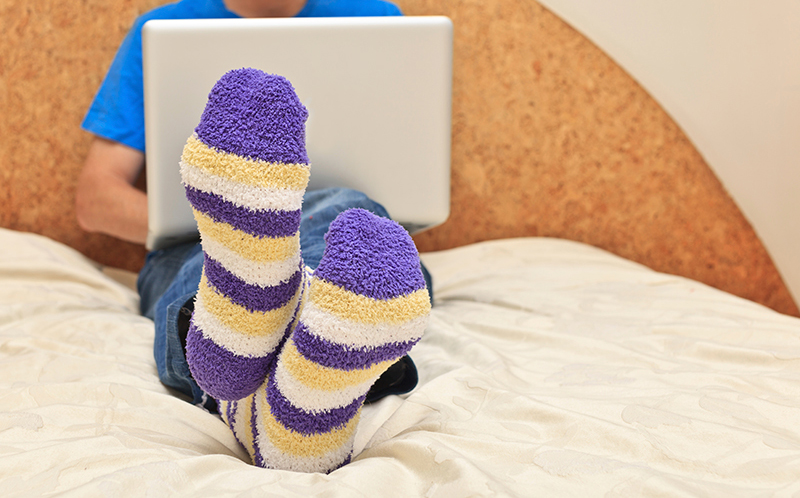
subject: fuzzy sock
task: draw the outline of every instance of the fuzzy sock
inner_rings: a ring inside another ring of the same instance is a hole
[[[218,400],[237,400],[252,394],[262,384],[295,320],[302,296],[305,274],[300,252],[299,233],[302,200],[310,175],[305,145],[305,124],[307,113],[287,79],[252,69],[242,69],[226,73],[212,89],[207,105],[193,136],[188,139],[181,160],[182,179],[200,231],[205,260],[186,345],[187,361],[194,379],[203,390]]]
[[[372,383],[393,363],[408,352],[422,336],[430,309],[430,303],[416,248],[408,233],[395,222],[360,209],[352,209],[343,213],[330,225],[325,253],[310,282],[307,299],[299,320],[263,387],[246,399],[222,404],[221,412],[239,440],[248,450],[256,466],[311,472],[329,472],[350,461],[355,431],[365,397]]]

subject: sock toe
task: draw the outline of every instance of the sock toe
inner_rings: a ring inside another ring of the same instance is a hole
[[[326,239],[326,250],[314,275],[356,294],[382,300],[390,299],[427,288],[421,269],[418,253],[412,239],[402,226],[389,219],[378,216],[363,209],[351,209],[340,214],[331,224]]]
[[[206,108],[195,131],[198,137],[209,146],[244,157],[288,164],[309,162],[305,146],[305,122],[309,114],[297,96],[290,82],[284,77],[267,73],[254,69],[246,68],[228,72],[217,82],[210,93]]]

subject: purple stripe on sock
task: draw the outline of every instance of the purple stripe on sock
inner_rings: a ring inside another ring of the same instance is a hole
[[[187,198],[194,208],[210,216],[214,221],[227,223],[239,230],[258,237],[284,237],[296,234],[299,229],[301,218],[301,211],[251,210],[247,208],[238,206],[218,195],[202,191],[186,185],[185,189]]]
[[[248,68],[231,71],[223,75],[210,92],[205,110],[195,131],[200,139],[208,145],[239,156],[259,159],[270,162],[295,163],[309,164],[305,143],[305,122],[309,113],[299,100],[290,82],[283,77]]]
[[[325,238],[327,245],[318,267],[315,272],[316,276],[355,293],[382,300],[409,294],[426,286],[421,270],[418,253],[412,239],[402,227],[394,221],[377,216],[363,209],[351,209],[341,213],[331,224]]]
[[[236,401],[231,401],[228,403],[227,414],[228,425],[232,432],[235,438],[240,445],[240,446],[245,447],[245,446],[234,429],[235,419],[237,413],[238,405],[238,400]]]
[[[269,379],[267,383],[267,395],[272,415],[286,428],[307,435],[326,433],[346,425],[359,411],[366,397],[365,393],[346,406],[329,410],[318,414],[313,414],[295,406],[282,394],[273,375]]]
[[[347,371],[367,368],[377,363],[385,361],[395,360],[408,353],[418,340],[388,343],[374,348],[351,348],[341,345],[331,343],[313,334],[301,320],[293,332],[292,339],[301,355],[307,359],[318,364],[328,367]]]
[[[226,417],[229,423],[229,427],[233,430],[234,429],[236,412],[237,410],[237,406],[238,400],[227,402]],[[235,438],[236,436],[234,431]],[[238,441],[238,436],[237,439]]]
[[[343,467],[351,462],[352,454],[352,450],[351,448],[351,453],[347,455],[346,459],[339,465],[335,468],[330,470],[327,472],[328,474],[339,468]]]
[[[265,467],[265,463],[261,454],[258,439],[257,406],[258,406],[256,400],[259,395],[264,395],[264,393],[259,393],[253,397],[252,400],[250,425],[251,433],[251,439],[253,443],[254,461],[254,465],[261,467]]]
[[[256,311],[265,312],[283,307],[294,297],[302,280],[302,272],[299,268],[288,280],[276,286],[270,287],[263,287],[247,283],[229,271],[217,261],[211,258],[206,253],[205,258],[204,269],[207,280],[218,292],[226,296],[233,302],[252,312]]]
[[[227,401],[241,399],[250,395],[262,384],[269,368],[275,362],[276,354],[272,352],[263,357],[245,357],[237,355],[221,347],[209,339],[205,338],[200,330],[192,322],[187,336],[186,357],[192,376],[203,391],[215,398]]]
[[[227,404],[226,416],[227,420],[232,422],[233,423],[236,411],[236,405],[237,401],[232,401]],[[233,428],[232,424],[230,428]]]

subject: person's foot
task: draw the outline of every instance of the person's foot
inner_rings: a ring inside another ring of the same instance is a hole
[[[242,69],[226,73],[214,86],[195,134],[187,141],[181,160],[181,175],[200,231],[205,260],[202,276],[186,341],[186,357],[193,377],[202,389],[217,400],[241,399],[253,393],[263,382],[294,322],[303,290],[304,270],[300,253],[299,232],[302,199],[310,174],[304,139],[307,113],[287,79],[252,69]]]
[[[331,225],[326,237],[327,246],[319,265],[311,278],[306,301],[298,323],[281,351],[264,387],[250,398],[229,404],[222,412],[240,440],[251,440],[246,445],[255,463],[266,467],[313,472],[329,472],[349,461],[359,415],[368,391],[378,378],[419,341],[426,327],[430,303],[416,248],[408,233],[397,223],[360,209],[351,209],[340,214]]]

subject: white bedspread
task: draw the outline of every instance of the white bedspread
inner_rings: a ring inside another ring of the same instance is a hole
[[[218,496],[232,494],[311,496],[677,496],[796,496],[800,491],[800,321],[691,281],[658,273],[584,245],[552,239],[521,239],[491,242],[423,256],[435,279],[436,302],[425,338],[411,353],[420,370],[420,387],[405,397],[391,397],[365,409],[356,442],[357,459],[329,475],[291,473],[254,468],[220,419],[173,396],[158,381],[152,356],[153,323],[137,315],[137,296],[70,249],[39,236],[0,230],[0,492],[1,496],[62,494],[76,496]]]

